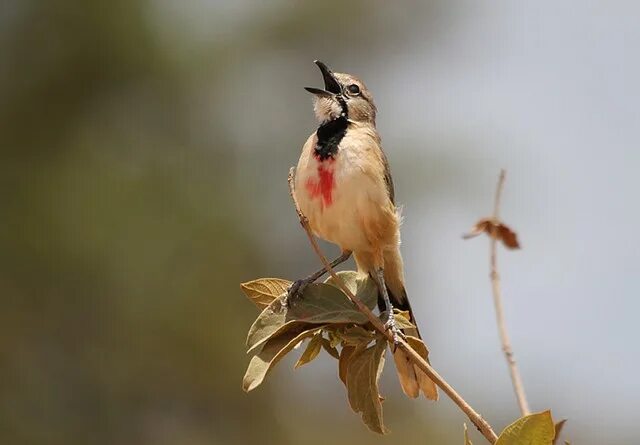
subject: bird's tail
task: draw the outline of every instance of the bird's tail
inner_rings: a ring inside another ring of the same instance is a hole
[[[413,364],[406,353],[400,348],[396,348],[393,354],[396,367],[402,389],[408,397],[415,398],[422,392],[428,399],[438,400],[438,393],[435,384],[425,373]],[[404,282],[403,264],[399,249],[391,249],[384,252],[384,278],[392,306],[402,311],[408,311],[410,315],[410,321],[417,327],[415,318],[405,291]],[[369,254],[361,252],[354,252],[355,259],[358,266],[358,270],[371,275],[377,268],[375,257]],[[405,335],[421,339],[420,334],[417,328],[403,329]],[[382,312],[386,309],[381,294],[378,298],[378,306]],[[428,361],[426,348],[418,352]]]
[[[417,398],[421,392],[430,400],[438,400],[438,392],[435,384],[423,371],[413,364],[408,355],[400,348],[396,348],[393,355],[400,383],[404,393],[409,397],[413,398]],[[410,321],[417,327],[401,330],[405,335],[421,339],[414,315],[405,291],[403,286],[399,295],[397,290],[395,295],[391,289],[387,287],[390,299],[394,308],[408,312],[410,316]],[[385,309],[381,296],[378,297],[378,304],[381,311]],[[417,350],[428,363],[429,361],[425,351]]]

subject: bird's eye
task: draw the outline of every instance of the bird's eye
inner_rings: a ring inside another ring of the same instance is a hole
[[[350,84],[347,88],[350,93],[354,95],[357,95],[361,93],[359,86],[355,84]]]

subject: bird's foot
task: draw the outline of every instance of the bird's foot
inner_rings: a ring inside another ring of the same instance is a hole
[[[406,340],[406,337],[402,331],[397,327],[394,314],[392,307],[388,314],[387,320],[384,325],[385,329],[390,331],[393,335],[394,349],[399,343],[401,338]]]
[[[300,279],[295,281],[294,281],[288,290],[285,302],[287,306],[293,304],[297,301],[301,299],[305,289],[310,284],[309,280]]]

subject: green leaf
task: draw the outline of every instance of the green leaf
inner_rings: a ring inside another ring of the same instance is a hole
[[[323,337],[322,340],[322,346],[330,355],[336,359],[339,359],[339,355],[340,356],[338,351],[335,347],[331,345],[331,343],[328,339]]]
[[[322,348],[322,342],[323,338],[321,332],[318,332],[312,337],[307,346],[307,347],[296,363],[293,369],[296,369],[310,362],[317,357],[319,353]]]
[[[321,330],[324,326],[321,326],[300,332],[286,332],[266,342],[260,352],[252,358],[249,364],[243,380],[243,389],[247,392],[251,391],[261,384],[268,373],[273,367],[279,361],[299,343],[304,339],[315,334]]]
[[[324,283],[317,283],[308,285],[301,296],[291,304],[286,318],[311,323],[346,323],[365,324],[369,319],[362,313],[356,307],[343,292],[333,285]],[[377,293],[373,299],[371,287],[375,285],[369,279],[359,285],[356,295],[372,310],[377,303]]]
[[[473,445],[471,441],[468,436],[468,431],[466,423],[463,424],[464,428],[464,445]]]
[[[550,411],[546,411],[522,417],[504,429],[497,440],[496,445],[552,445],[555,434],[555,430]]]
[[[383,423],[382,406],[378,386],[378,381],[384,365],[384,354],[387,344],[386,339],[379,339],[375,345],[366,349],[356,349],[350,356],[346,376],[348,397],[351,407],[356,413],[360,413],[363,421],[371,431],[385,435],[388,431]]]
[[[247,338],[248,353],[256,350],[267,341],[291,329],[311,324],[340,323],[350,323],[363,324],[368,321],[367,317],[358,310],[345,294],[332,284],[320,283],[316,283],[308,285],[302,295],[286,306],[286,295],[282,295],[274,300],[262,311],[249,330]],[[360,277],[354,272],[341,272],[340,275],[349,287],[356,291],[357,296],[372,309],[377,305],[377,289],[374,282],[367,277]]]
[[[261,310],[265,308],[277,298],[287,293],[288,288],[292,285],[292,282],[287,280],[276,278],[261,278],[255,280],[249,281],[245,283],[241,283],[241,289],[250,300]]]

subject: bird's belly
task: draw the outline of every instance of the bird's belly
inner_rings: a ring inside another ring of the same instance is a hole
[[[334,159],[328,159],[322,162],[312,158],[307,165],[298,167],[296,179],[296,196],[302,211],[307,218],[315,234],[324,239],[339,245],[343,250],[358,251],[372,250],[372,241],[366,226],[376,225],[382,218],[389,217],[386,190],[378,184],[356,163],[338,157]]]

